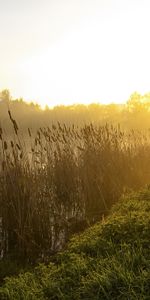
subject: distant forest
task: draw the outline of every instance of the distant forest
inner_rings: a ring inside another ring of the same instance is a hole
[[[142,95],[136,92],[132,94],[126,104],[106,104],[108,105],[94,103],[89,105],[80,104],[67,106],[63,105],[57,106],[51,109],[47,105],[43,111],[40,106],[32,102],[28,103],[24,100],[22,98],[18,99],[12,99],[10,92],[7,89],[0,92],[0,125],[6,129],[4,130],[11,130],[11,126],[10,121],[8,114],[8,110],[10,110],[12,115],[17,122],[19,127],[24,134],[29,126],[34,132],[37,128],[47,126],[54,124],[58,122],[68,125],[74,124],[78,126],[82,126],[85,124],[91,123],[96,125],[103,125],[107,123],[115,125],[120,124],[123,129],[135,129],[142,130],[150,128],[150,93]]]

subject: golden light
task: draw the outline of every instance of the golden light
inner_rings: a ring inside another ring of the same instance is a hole
[[[150,23],[149,18],[148,9],[150,5],[148,1],[128,1],[121,6],[120,1],[116,0],[107,2],[106,6],[102,1],[91,0],[82,7],[78,1],[74,13],[69,2],[63,1],[67,10],[62,11],[67,20],[64,31],[51,41],[49,40],[39,47],[32,45],[33,49],[21,59],[14,63],[13,67],[9,75],[3,76],[3,82],[9,83],[8,86],[16,95],[23,96],[24,99],[37,101],[42,107],[46,104],[53,106],[59,104],[63,104],[82,103],[87,104],[93,102],[109,103],[110,102],[120,103],[128,100],[130,94],[137,90],[141,93],[147,93],[150,89],[150,83],[149,74],[150,64],[149,55],[150,51],[149,34],[149,27]],[[54,27],[60,30],[62,22],[61,13]],[[89,8],[84,14],[82,9],[79,15],[81,17],[77,21],[77,8]],[[71,20],[71,16],[75,21],[74,25]],[[54,25],[48,22],[47,26]]]

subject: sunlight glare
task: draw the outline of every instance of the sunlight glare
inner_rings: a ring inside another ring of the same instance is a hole
[[[80,103],[87,104],[92,102],[111,103],[109,102],[121,103],[127,101],[131,93],[137,91],[141,93],[145,93],[150,91],[150,83],[149,74],[150,64],[149,55],[150,51],[149,34],[148,29],[150,24],[148,11],[144,5],[139,1],[136,5],[127,5],[121,6],[117,0],[113,2],[118,6],[110,5],[96,11],[93,14],[85,16],[76,25],[69,28],[57,39],[29,55],[25,59],[18,63],[16,74],[12,80],[12,87],[27,100],[35,100],[43,107],[47,104],[50,106],[61,104],[67,104]],[[133,0],[132,4],[136,4]]]

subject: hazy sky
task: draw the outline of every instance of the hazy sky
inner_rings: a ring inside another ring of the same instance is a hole
[[[150,91],[150,0],[0,0],[0,89],[8,88],[14,97],[22,97],[28,100],[35,100],[43,104],[48,102],[49,106],[62,103],[66,104],[78,102],[86,103],[93,102],[122,102],[128,99],[132,92],[137,91],[144,93]]]

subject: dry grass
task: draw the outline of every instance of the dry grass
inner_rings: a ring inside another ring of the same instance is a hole
[[[70,127],[58,123],[51,126],[51,127],[39,128],[35,137],[28,128],[29,142],[25,143],[19,131],[18,125],[9,111],[9,115],[14,131],[14,137],[10,141],[0,128],[0,140],[1,144],[0,157],[1,164],[0,177],[0,216],[2,221],[1,244],[1,254],[3,257],[10,256],[33,262],[38,259],[45,258],[60,249],[71,234],[81,230],[90,224],[94,223],[102,217],[107,214],[113,203],[115,203],[126,190],[132,189],[136,190],[150,182],[150,172],[149,168],[150,156],[150,137],[148,132],[144,135],[141,133],[132,131],[127,133],[123,132],[120,128],[107,125],[101,126],[86,125],[81,128],[73,125]]]

